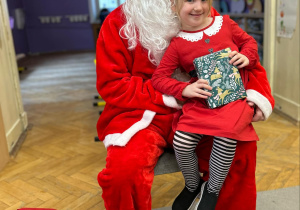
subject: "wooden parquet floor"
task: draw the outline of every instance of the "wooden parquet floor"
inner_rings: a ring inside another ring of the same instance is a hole
[[[0,173],[0,210],[15,210],[22,207],[41,208],[54,208],[58,210],[105,210],[101,196],[101,189],[98,185],[96,177],[98,173],[105,165],[106,151],[102,143],[93,142],[96,135],[96,124],[100,107],[93,107],[94,97],[97,93],[95,86],[96,77],[94,63],[94,52],[45,55],[32,57],[22,63],[29,68],[20,75],[21,87],[24,107],[28,115],[29,127],[26,139],[18,153]],[[273,113],[268,121],[254,124],[261,139],[258,144],[257,175],[257,190],[262,191],[299,185],[299,127],[279,116]],[[152,191],[153,208],[170,206],[184,185],[181,173],[168,174],[155,176]]]

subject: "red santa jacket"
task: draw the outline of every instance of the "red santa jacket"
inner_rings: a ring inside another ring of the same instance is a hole
[[[106,105],[97,123],[98,138],[104,142],[105,147],[112,145],[121,146],[125,146],[134,134],[148,126],[158,116],[160,120],[164,116],[167,123],[170,119],[170,114],[180,107],[174,97],[164,95],[153,88],[151,81],[151,77],[156,67],[149,61],[147,52],[139,43],[133,51],[128,50],[128,44],[127,40],[120,37],[120,30],[126,20],[122,11],[122,7],[118,7],[108,15],[102,26],[98,39],[96,49],[96,55],[97,63],[96,67],[97,75],[97,89],[99,93],[106,102]],[[247,87],[248,100],[252,101],[261,108],[264,113],[266,118],[270,115],[274,105],[274,101],[271,95],[269,83],[268,83],[265,70],[258,63],[258,67],[251,71],[249,78],[250,80]],[[265,77],[265,83],[261,84],[256,79],[257,76],[261,77],[260,82]],[[219,15],[213,8],[212,15]],[[171,124],[165,124],[167,128]]]
[[[128,51],[128,44],[127,40],[120,37],[119,33],[121,28],[125,22],[125,17],[122,11],[121,6],[109,14],[103,24],[98,38],[96,50],[97,52],[96,56],[97,62],[96,66],[97,72],[97,89],[102,98],[106,101],[106,105],[101,115],[97,124],[97,128],[99,139],[103,141],[106,147],[113,145],[124,146],[136,132],[145,128],[150,124],[157,113],[161,117],[165,114],[168,122],[175,108],[180,108],[174,97],[163,95],[152,87],[151,77],[156,67],[148,59],[148,55],[145,49],[140,44],[132,51]]]

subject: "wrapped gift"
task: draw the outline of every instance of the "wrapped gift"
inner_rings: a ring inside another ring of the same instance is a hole
[[[207,103],[210,108],[215,108],[229,103],[237,100],[242,99],[247,97],[246,93],[239,71],[236,66],[229,64],[229,54],[231,51],[230,47],[198,58],[193,61],[195,69],[197,73],[198,78],[207,80],[212,88],[212,90],[205,90],[213,94],[207,99]]]

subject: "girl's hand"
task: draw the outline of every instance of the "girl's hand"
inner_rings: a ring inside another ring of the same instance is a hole
[[[237,52],[238,51],[233,51],[231,52],[230,52],[229,56],[231,59],[229,62],[229,63],[234,65],[238,67],[236,68],[242,68],[247,66],[248,64],[249,66],[249,60],[246,56],[242,54]]]
[[[256,122],[265,120],[264,114],[263,113],[259,107],[258,106],[254,106],[256,105],[252,102],[250,101],[247,101],[248,105],[255,108],[254,110],[254,114],[253,117],[252,122]]]
[[[212,90],[212,87],[208,85],[208,81],[203,79],[200,79],[195,82],[189,85],[188,85],[183,89],[182,94],[183,97],[192,98],[196,97],[197,98],[201,98],[206,99],[210,96],[212,95],[212,94],[202,89]]]

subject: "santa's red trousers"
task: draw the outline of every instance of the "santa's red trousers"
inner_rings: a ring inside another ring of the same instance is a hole
[[[159,156],[163,153],[164,149],[167,145],[166,138],[169,142],[173,140],[170,131],[164,132],[157,127],[151,125],[146,129],[142,130],[135,134],[125,147],[111,146],[107,148],[107,163],[105,168],[98,174],[98,180],[103,192],[102,196],[107,210],[151,210],[151,190],[154,174],[154,168],[157,162]],[[238,142],[235,157],[228,175],[223,186],[217,203],[216,210],[254,210],[256,207],[255,168],[256,164],[256,141]],[[208,179],[208,162],[210,155],[212,144],[212,138],[208,137],[202,139],[196,150],[199,158],[199,165],[200,171],[204,173],[204,179]]]

